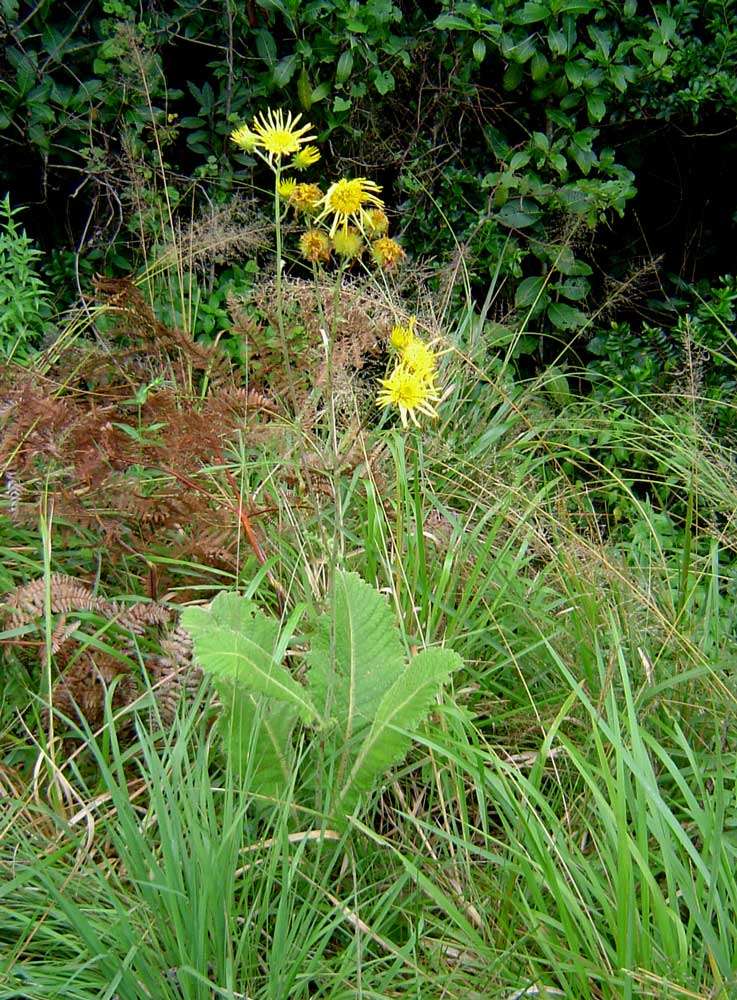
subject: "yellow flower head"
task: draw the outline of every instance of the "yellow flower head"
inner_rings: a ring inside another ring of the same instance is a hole
[[[404,350],[415,338],[415,334],[414,329],[416,321],[416,316],[411,316],[406,327],[398,324],[393,327],[390,339],[392,345],[400,352]]]
[[[266,114],[262,113],[254,118],[253,125],[253,132],[257,135],[256,147],[264,151],[271,164],[276,156],[279,161],[282,157],[297,153],[303,145],[316,136],[307,134],[313,126],[307,124],[297,127],[302,116],[299,112],[294,118],[290,111],[285,118],[282,110],[267,109]]]
[[[321,155],[317,147],[311,145],[307,145],[296,153],[291,162],[291,166],[295,169],[302,171],[320,160]]]
[[[349,226],[342,230],[337,230],[332,239],[332,244],[334,249],[338,255],[347,259],[353,259],[357,258],[362,254],[364,247],[363,239],[359,231],[354,226]]]
[[[323,194],[319,187],[315,184],[301,183],[296,183],[293,191],[290,196],[290,203],[299,211],[312,212],[317,206]]]
[[[430,380],[434,377],[437,367],[437,357],[435,352],[419,338],[413,338],[401,351],[401,362],[407,369],[425,380]]]
[[[388,378],[379,380],[381,388],[377,396],[377,405],[381,407],[396,406],[399,410],[403,426],[407,427],[407,416],[417,425],[416,413],[421,413],[433,418],[439,415],[432,404],[440,399],[440,395],[433,382],[422,378],[400,363]]]
[[[317,229],[312,228],[305,231],[300,238],[299,243],[300,250],[305,259],[313,263],[324,262],[329,261],[331,254],[331,248],[330,241],[325,233]]]
[[[297,187],[297,182],[291,178],[285,178],[278,183],[278,190],[280,197],[286,200],[291,200],[292,197]]]
[[[383,236],[388,232],[389,222],[387,215],[381,208],[376,208],[368,211],[366,219],[368,232],[375,237]]]
[[[332,184],[321,202],[324,207],[318,219],[321,220],[333,214],[330,230],[331,237],[340,225],[345,231],[351,222],[363,227],[367,218],[367,206],[382,208],[384,204],[378,196],[381,189],[375,182],[360,177],[349,180],[342,179]]]
[[[258,136],[253,132],[249,126],[244,124],[233,130],[230,137],[233,142],[242,149],[249,153],[253,152],[258,142]]]
[[[393,269],[401,259],[405,257],[405,252],[399,244],[391,238],[387,237],[382,237],[372,243],[372,249],[375,260],[381,268],[388,271]]]

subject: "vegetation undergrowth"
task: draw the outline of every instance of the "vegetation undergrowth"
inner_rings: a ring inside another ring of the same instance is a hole
[[[712,435],[707,410],[727,403],[671,393],[618,407],[609,393],[580,402],[568,382],[585,374],[555,366],[525,380],[514,369],[514,346],[490,343],[487,305],[479,310],[460,261],[456,281],[468,293],[463,310],[429,287],[386,232],[379,186],[368,178],[340,178],[323,189],[290,176],[319,162],[305,123],[279,112],[235,129],[234,142],[261,157],[273,183],[272,270],[230,297],[231,324],[207,342],[160,316],[192,315],[191,275],[171,215],[159,254],[137,278],[98,279],[93,295],[53,342],[2,371],[4,510],[2,542],[4,683],[0,717],[1,995],[11,997],[228,998],[371,997],[731,997],[737,989],[734,626],[735,478],[730,449]]]

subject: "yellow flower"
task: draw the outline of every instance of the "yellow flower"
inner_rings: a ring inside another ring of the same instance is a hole
[[[332,184],[321,202],[325,206],[318,218],[319,221],[332,214],[333,218],[330,228],[330,235],[333,236],[339,226],[346,230],[350,222],[363,226],[368,214],[366,205],[381,208],[384,204],[378,196],[381,189],[375,182],[359,177],[350,180],[342,179]]]
[[[333,237],[332,242],[333,248],[339,256],[349,259],[354,259],[359,257],[363,251],[364,247],[363,239],[359,231],[354,226],[350,226],[345,229],[336,231]]]
[[[317,147],[311,145],[307,145],[296,153],[291,162],[293,168],[301,171],[312,165],[320,160],[321,155]]]
[[[249,126],[245,124],[232,130],[230,138],[233,142],[245,151],[249,153],[253,152],[258,142],[258,136],[253,132]]]
[[[298,185],[294,179],[290,178],[287,178],[280,181],[278,185],[278,190],[280,197],[286,200],[291,200],[292,197]]]
[[[423,378],[400,363],[388,378],[379,380],[381,388],[377,396],[377,405],[381,407],[396,406],[399,410],[403,426],[407,427],[407,416],[417,425],[416,412],[435,418],[439,415],[432,404],[440,399],[440,395],[433,382]]]
[[[315,263],[329,261],[331,254],[331,247],[330,242],[326,234],[320,230],[312,228],[305,231],[300,238],[299,243],[300,250],[303,256],[309,261]]]
[[[297,183],[290,197],[290,202],[297,210],[310,212],[316,208],[323,195],[319,187],[315,184]]]
[[[376,208],[367,212],[367,229],[372,236],[380,237],[387,233],[389,225],[389,221],[385,212],[380,208]]]
[[[393,327],[390,339],[393,346],[400,352],[404,350],[415,338],[414,328],[416,321],[416,316],[411,316],[406,327],[398,324]]]
[[[434,377],[437,367],[437,354],[419,338],[414,338],[401,350],[401,362],[407,369],[425,380],[430,380]]]
[[[313,126],[307,124],[297,127],[302,116],[300,112],[293,118],[291,111],[285,119],[283,110],[268,109],[265,115],[262,113],[254,118],[253,129],[257,136],[256,147],[265,151],[269,163],[273,164],[273,159],[297,153],[303,145],[316,136],[307,134]]]
[[[373,254],[376,261],[384,270],[390,270],[394,268],[400,260],[406,256],[405,252],[399,244],[391,238],[387,237],[383,237],[373,242],[372,247]]]

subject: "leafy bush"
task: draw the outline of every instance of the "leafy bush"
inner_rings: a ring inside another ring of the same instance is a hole
[[[0,85],[0,128],[20,153],[3,167],[8,182],[34,166],[52,200],[83,190],[89,215],[71,221],[88,236],[86,250],[113,258],[125,239],[149,238],[167,214],[193,197],[221,202],[255,163],[227,141],[231,127],[266,103],[301,107],[342,154],[383,167],[386,185],[408,199],[403,223],[414,254],[445,254],[457,241],[468,248],[471,282],[484,289],[493,273],[510,279],[504,295],[536,328],[556,331],[564,339],[584,325],[591,292],[591,230],[625,212],[638,180],[615,145],[613,128],[636,114],[650,133],[653,119],[700,121],[735,108],[735,3],[679,1],[646,8],[633,1],[605,6],[593,0],[500,1],[444,0],[433,8],[395,4],[391,0],[257,3],[208,9],[180,0],[140,7],[125,0],[95,0],[80,13],[46,3],[26,14],[14,0],[4,4],[9,31],[0,55],[6,73]],[[156,176],[169,165],[172,177]]]
[[[221,729],[229,758],[242,772],[251,775],[250,788],[267,798],[280,799],[293,784],[297,767],[291,736],[297,721],[318,726],[318,736],[298,778],[305,805],[324,810],[339,824],[354,811],[362,793],[368,792],[376,779],[406,755],[411,735],[425,717],[441,687],[461,664],[460,657],[448,649],[430,649],[420,652],[407,664],[400,638],[385,600],[354,573],[336,572],[332,610],[312,621],[306,688],[296,681],[282,663],[292,636],[289,626],[280,632],[278,621],[265,616],[252,601],[233,593],[220,593],[208,608],[186,608],[181,622],[193,637],[196,656],[204,670],[213,677],[224,708]]]
[[[588,344],[588,351],[594,356],[587,366],[594,397],[618,403],[641,414],[650,397],[667,395],[689,401],[706,425],[725,434],[737,426],[737,414],[732,404],[737,386],[737,343],[734,332],[734,323],[737,312],[737,278],[727,274],[716,283],[700,282],[692,286],[680,281],[677,285],[679,292],[666,302],[652,303],[662,318],[661,324],[643,323],[638,331],[630,323],[616,322],[607,330],[598,331]]]
[[[16,219],[22,209],[11,207],[10,197],[8,193],[0,203],[0,356],[5,360],[26,360],[49,327],[50,308],[49,304],[50,292],[38,272],[38,265],[42,254],[33,244]]]

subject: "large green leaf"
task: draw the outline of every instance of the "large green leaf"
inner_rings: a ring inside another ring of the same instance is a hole
[[[586,323],[587,319],[586,315],[581,311],[564,303],[559,302],[551,304],[548,310],[548,317],[557,329],[567,330],[576,329],[582,326]]]
[[[233,681],[247,691],[290,703],[296,707],[305,722],[313,721],[317,713],[307,693],[274,657],[279,629],[278,623],[265,615],[251,602],[237,594],[224,592],[214,599],[209,609],[199,608],[186,608],[182,614],[182,624],[192,636],[196,658],[204,670],[216,678]]]
[[[217,685],[224,713],[218,722],[228,760],[241,776],[250,776],[249,792],[277,800],[289,785],[293,766],[291,734],[298,715],[297,708],[289,703],[256,697],[231,682],[222,681]]]
[[[355,735],[373,722],[380,701],[404,667],[405,658],[393,615],[384,597],[356,574],[338,571],[335,579],[333,612],[321,617],[311,641],[311,649],[308,655],[310,692],[321,715],[335,720],[337,742],[344,758],[355,751]]]
[[[452,650],[432,649],[420,652],[402,672],[385,694],[378,706],[373,724],[353,761],[350,771],[336,791],[333,806],[337,819],[351,813],[362,793],[368,791],[376,778],[402,759],[410,745],[412,734],[425,717],[439,690],[453,672],[463,664],[460,656]]]

